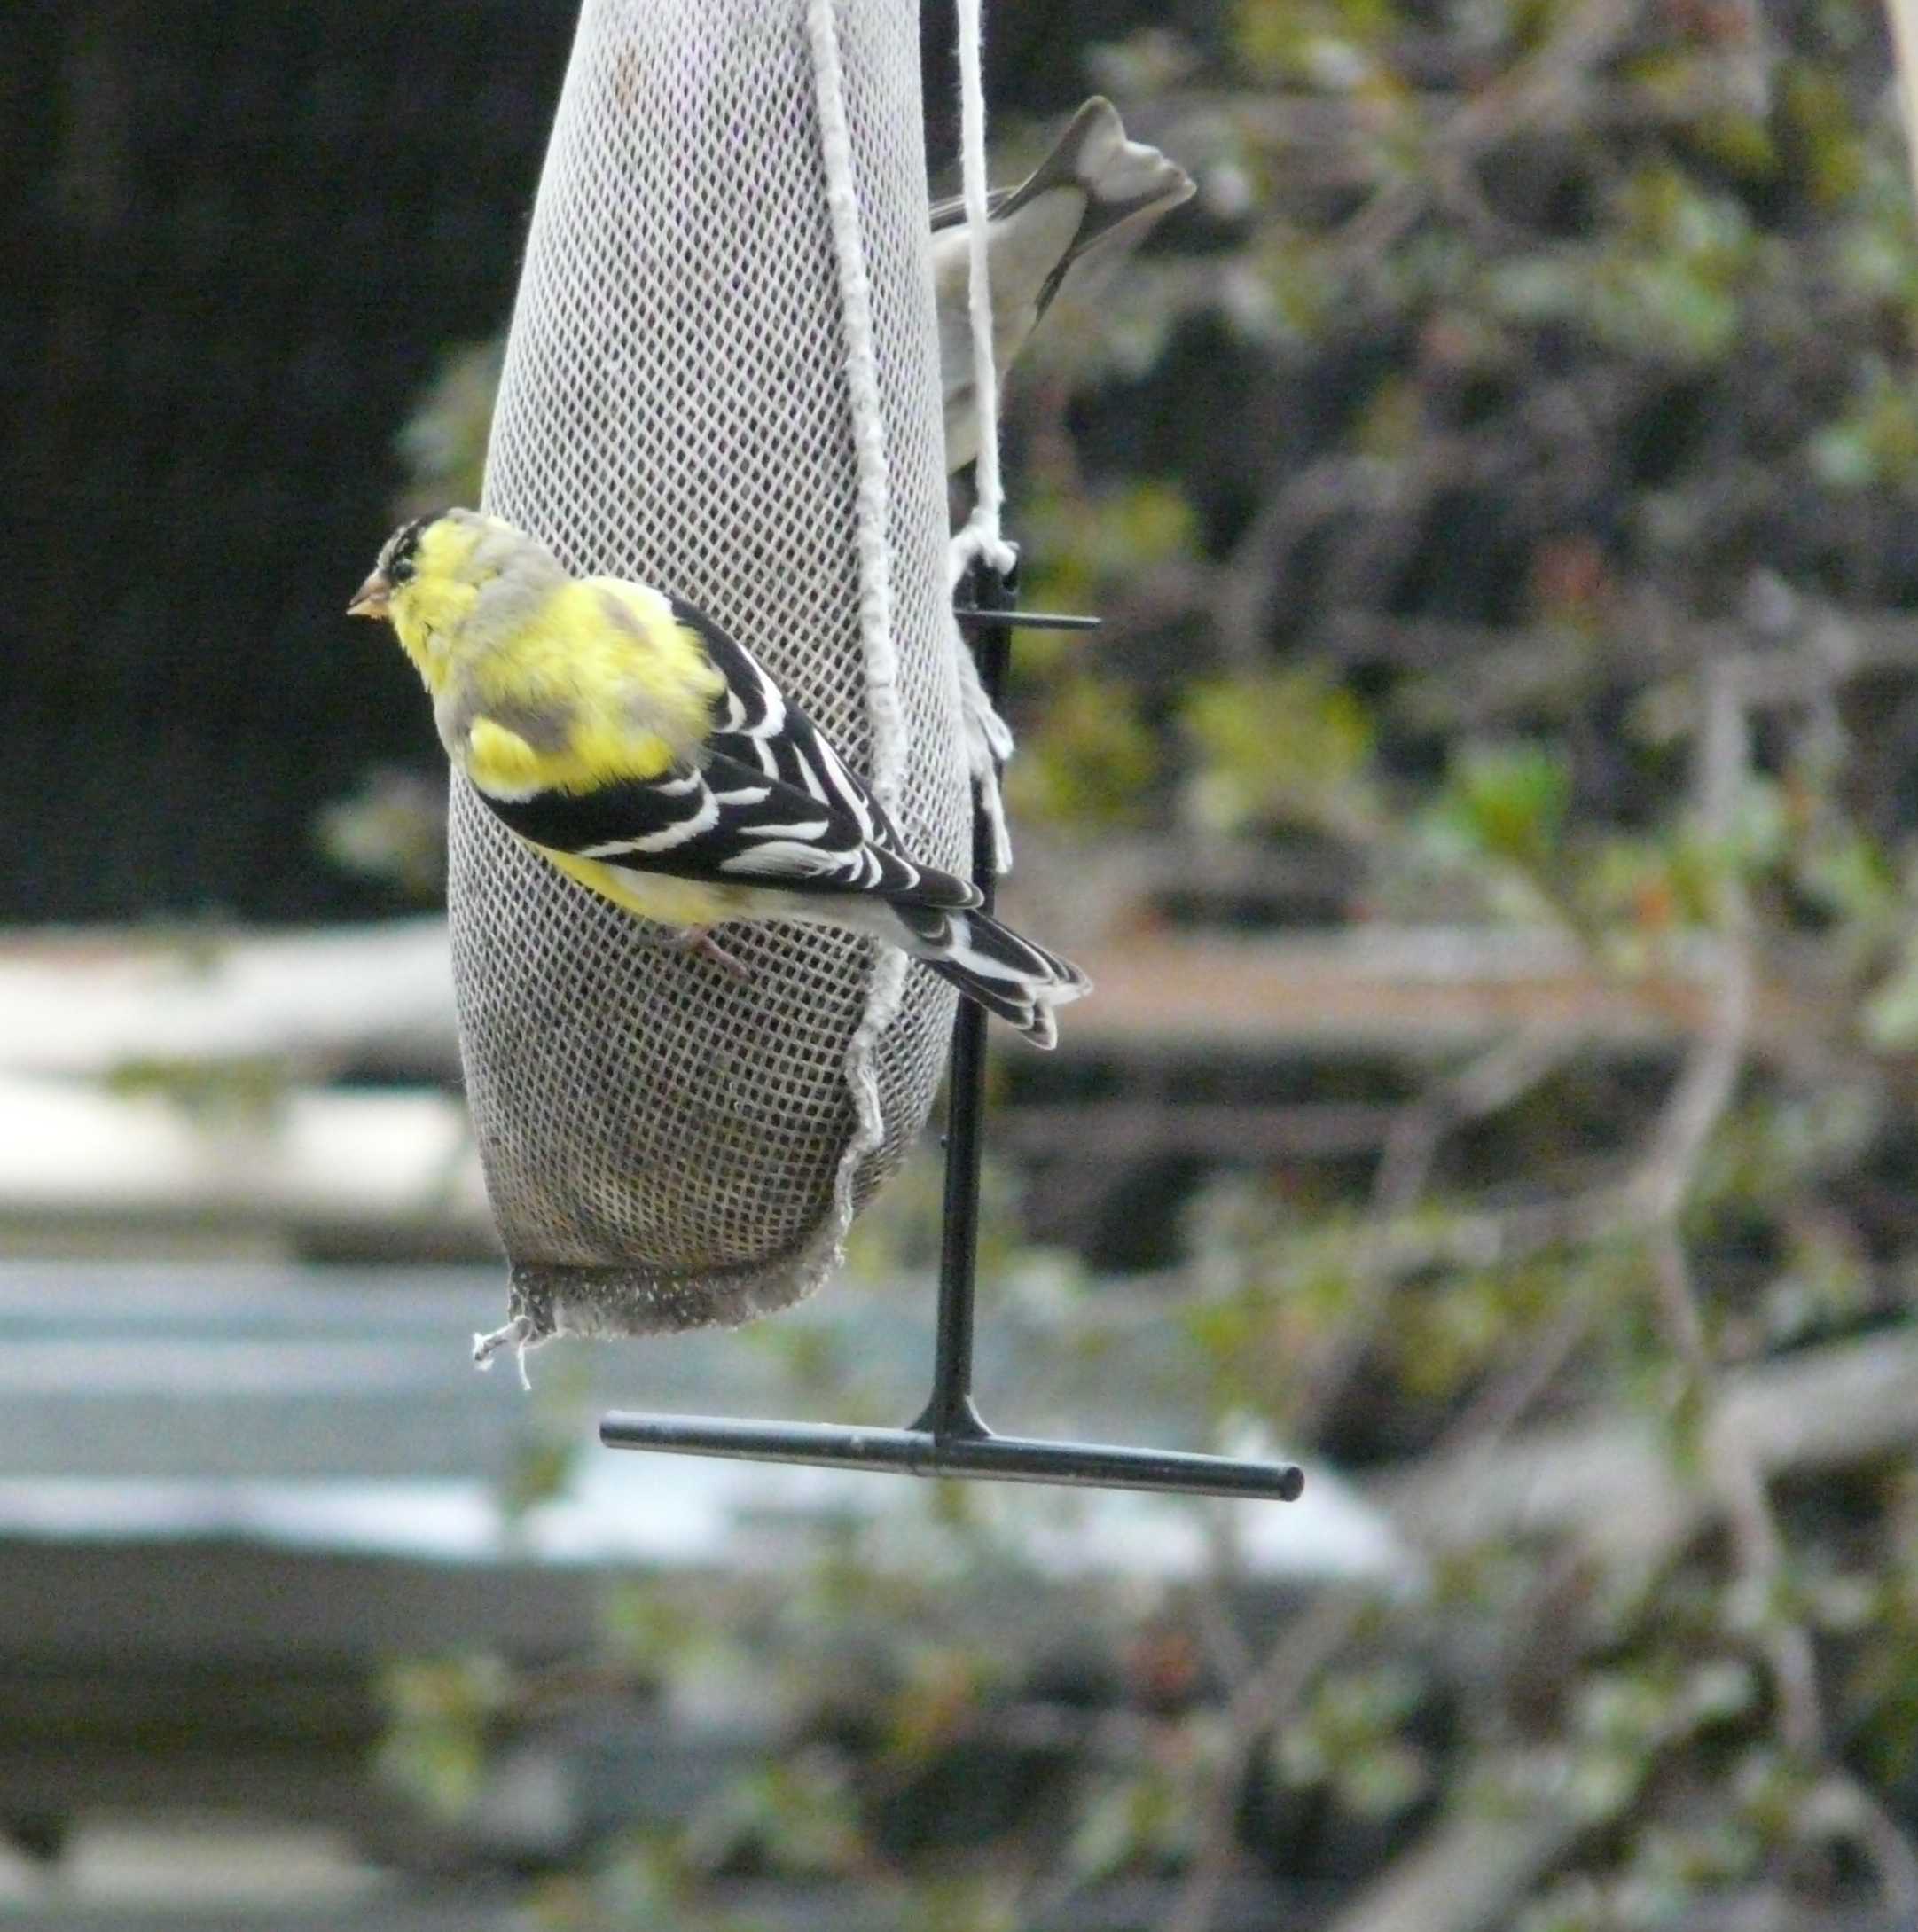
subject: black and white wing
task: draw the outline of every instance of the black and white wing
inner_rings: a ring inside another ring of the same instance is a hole
[[[843,816],[859,827],[863,838],[889,852],[904,856],[904,846],[887,813],[804,712],[784,694],[757,661],[705,614],[680,599],[670,598],[675,620],[698,636],[708,657],[725,678],[725,694],[713,708],[716,730],[708,745],[713,758],[729,760],[800,792],[818,806]]]
[[[503,824],[536,845],[622,868],[720,885],[767,888],[802,894],[868,894],[911,906],[959,909],[978,904],[980,894],[967,882],[911,859],[881,808],[801,710],[788,701],[753,658],[702,614],[675,598],[674,618],[696,634],[726,683],[712,710],[716,728],[697,764],[673,770],[655,779],[623,779],[577,794],[549,789],[517,798],[478,793]]]
[[[959,909],[979,903],[975,888],[876,842],[856,818],[755,767],[716,755],[697,769],[673,771],[656,780],[619,780],[583,794],[550,790],[509,798],[474,787],[483,802],[510,829],[537,846],[621,868],[719,885],[768,888],[803,894],[868,894],[904,904]]]

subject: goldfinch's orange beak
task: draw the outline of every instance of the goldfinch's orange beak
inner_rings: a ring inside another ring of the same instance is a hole
[[[347,615],[384,620],[388,614],[388,604],[393,588],[391,582],[382,572],[376,570],[362,584],[347,607]]]

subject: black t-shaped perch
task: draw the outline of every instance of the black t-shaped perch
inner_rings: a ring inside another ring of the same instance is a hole
[[[922,1414],[904,1428],[615,1412],[602,1418],[599,1438],[608,1447],[912,1474],[1293,1500],[1302,1492],[1304,1474],[1296,1465],[1248,1462],[1211,1455],[994,1435],[979,1416],[972,1396],[974,1313],[987,1015],[974,1002],[961,1001],[955,1023],[949,1083],[943,1217],[933,1388]],[[971,633],[982,687],[996,704],[1000,698],[1014,628],[1095,629],[1096,618],[1014,613],[1014,582],[979,565],[967,575],[957,614]],[[990,828],[983,810],[975,809],[974,875],[990,910],[994,886]]]

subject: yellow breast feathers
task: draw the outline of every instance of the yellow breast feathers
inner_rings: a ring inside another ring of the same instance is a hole
[[[666,598],[648,589],[605,578],[567,583],[514,638],[475,666],[476,716],[467,734],[464,760],[469,778],[488,791],[521,797],[542,788],[583,793],[620,779],[652,779],[694,755],[711,730],[710,707],[725,685],[697,636],[677,622]]]

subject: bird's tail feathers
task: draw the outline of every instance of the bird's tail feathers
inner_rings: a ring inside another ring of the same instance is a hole
[[[1088,206],[1060,271],[1122,228],[1142,219],[1152,221],[1191,197],[1195,184],[1185,170],[1154,146],[1129,139],[1117,110],[1105,98],[1094,96],[1083,105],[1050,154],[996,214],[1000,219],[1048,190],[1071,182],[1086,194]]]
[[[1009,1021],[1035,1044],[1047,1050],[1056,1045],[1057,1031],[1053,1008],[1085,996],[1092,983],[1078,967],[1029,941],[982,911],[896,905],[892,908],[904,929],[905,949],[990,1012]]]

